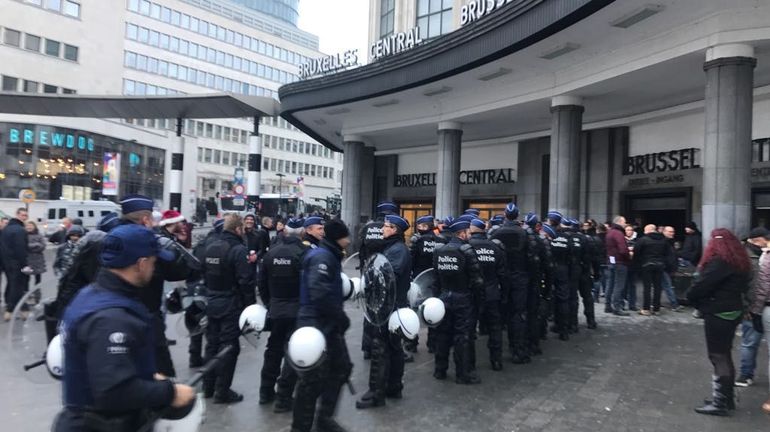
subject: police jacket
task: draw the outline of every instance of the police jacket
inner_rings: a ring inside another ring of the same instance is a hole
[[[256,302],[255,287],[255,268],[248,260],[248,251],[241,238],[234,233],[225,231],[212,241],[205,249],[204,272],[208,294],[207,315],[216,318],[220,318],[228,314],[239,314],[242,308]]]
[[[569,233],[560,228],[556,228],[556,237],[552,239],[550,245],[551,255],[554,266],[560,267],[561,266],[569,266],[572,260],[571,253],[571,245]]]
[[[300,289],[300,305],[297,318],[297,327],[312,326],[317,328],[326,335],[344,333],[350,325],[350,321],[343,309],[344,300],[342,296],[341,263],[343,252],[337,243],[322,239],[319,247],[308,251],[303,259]]]
[[[130,414],[137,415],[135,421],[142,422],[141,411],[147,409],[160,409],[170,405],[174,396],[173,384],[168,380],[159,381],[154,379],[155,367],[153,333],[150,314],[146,307],[140,303],[137,293],[143,289],[131,285],[115,274],[102,269],[94,283],[80,291],[64,314],[63,322],[64,352],[64,365],[63,394],[67,430],[88,430],[85,426],[78,428],[83,409],[103,413],[106,417]]]
[[[299,305],[299,291],[300,279],[304,254],[308,250],[296,236],[286,236],[282,242],[270,249],[262,259],[260,266],[258,287],[260,296],[264,304],[268,306],[271,318],[296,318]]]
[[[514,221],[506,221],[501,227],[494,232],[492,239],[500,241],[506,254],[506,261],[510,273],[516,273],[527,272],[527,268],[529,261],[529,250],[530,240],[524,228]]]
[[[436,274],[436,284],[433,291],[439,295],[446,292],[465,293],[471,294],[478,298],[482,298],[484,291],[484,283],[482,271],[475,251],[471,245],[456,237],[452,237],[448,243],[436,249],[434,253],[434,270]]]
[[[2,247],[0,251],[4,268],[9,271],[20,271],[23,267],[27,265],[27,258],[28,236],[23,222],[16,218],[12,218],[5,228],[1,231],[0,237],[2,240]]]
[[[362,266],[369,257],[377,253],[381,253],[384,249],[383,235],[382,230],[384,223],[384,218],[380,217],[376,220],[365,224],[361,229],[359,236],[360,240],[359,251],[359,257]]]
[[[664,236],[661,233],[653,232],[644,236],[637,240],[634,249],[634,257],[633,259],[635,266],[643,270],[647,268],[667,271],[672,272],[676,270],[676,259],[672,247]]]
[[[313,249],[317,248],[320,244],[320,241],[312,235],[304,234],[302,240],[302,244],[307,248]]]
[[[550,246],[546,240],[538,235],[531,228],[527,231],[533,241],[534,247],[534,251],[531,255],[537,259],[531,260],[530,278],[530,282],[539,285],[541,288],[545,286],[550,290],[550,286],[552,275],[553,266],[551,254]]]
[[[383,254],[390,263],[396,278],[396,308],[408,307],[407,293],[410,287],[410,278],[412,266],[411,256],[407,247],[403,242],[403,238],[401,234],[397,234],[384,240],[385,247]]]
[[[570,252],[571,260],[571,276],[579,278],[590,275],[591,269],[591,260],[589,248],[587,244],[587,237],[583,234],[574,230],[569,230],[569,236],[571,248]]]
[[[61,318],[61,314],[80,289],[93,282],[101,266],[99,256],[101,249],[102,241],[107,234],[99,229],[88,233],[77,243],[73,252],[73,263],[65,274],[62,275],[59,281],[56,300],[57,318]]]
[[[413,279],[425,270],[432,268],[433,264],[433,253],[437,245],[446,244],[446,239],[435,234],[431,231],[413,236],[410,245],[410,252],[412,263],[412,268],[411,273]]]
[[[506,268],[506,260],[505,253],[495,241],[488,239],[485,233],[473,233],[469,242],[476,254],[483,274],[484,290],[483,300],[488,302],[495,301],[499,302],[503,299],[507,299],[510,285]]]

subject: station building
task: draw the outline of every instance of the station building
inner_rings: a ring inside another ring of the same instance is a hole
[[[371,0],[370,5],[370,64],[284,85],[279,91],[283,117],[319,142],[345,154],[342,193],[342,218],[355,227],[373,216],[376,201],[393,198],[412,222],[417,215],[430,213],[442,218],[476,206],[485,217],[501,212],[506,202],[516,201],[523,212],[558,210],[569,216],[604,221],[622,213],[630,222],[673,225],[681,235],[686,221],[694,220],[706,232],[723,225],[745,236],[751,226],[770,224],[770,3],[747,0],[660,0],[652,3],[629,0],[519,0],[483,1]]]

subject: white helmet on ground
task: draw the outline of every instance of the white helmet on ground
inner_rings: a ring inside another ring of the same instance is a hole
[[[56,335],[49,344],[45,354],[46,366],[49,373],[56,379],[61,379],[63,375],[64,359],[64,352],[63,341],[60,335]]]
[[[306,326],[296,330],[289,339],[287,352],[290,363],[298,372],[306,371],[315,368],[322,362],[326,348],[326,341],[324,336],[317,328],[310,326]]]
[[[239,329],[244,333],[252,331],[259,332],[263,331],[265,329],[267,317],[267,310],[263,305],[257,304],[252,304],[244,309],[240,315],[239,320]]]
[[[203,399],[200,394],[198,394],[191,407],[187,407],[173,410],[185,414],[180,418],[173,417],[171,418],[162,418],[156,421],[153,427],[153,432],[187,432],[198,431],[204,420],[205,410]]]
[[[415,312],[410,308],[400,308],[391,313],[388,323],[389,332],[398,334],[409,340],[414,340],[418,334],[420,327],[419,318]]]
[[[445,306],[443,301],[435,297],[429,297],[419,307],[419,314],[423,321],[430,327],[435,327],[439,325],[445,316]]]

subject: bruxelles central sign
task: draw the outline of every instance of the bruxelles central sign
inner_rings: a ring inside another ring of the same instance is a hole
[[[464,26],[473,22],[500,9],[504,6],[518,0],[473,0],[461,7],[460,16],[460,25]]]
[[[496,184],[515,183],[515,169],[505,168],[503,169],[491,169],[460,171],[458,180],[460,185],[489,184]],[[413,187],[436,186],[436,173],[419,173],[415,174],[408,174],[396,175],[394,183],[394,187]]]

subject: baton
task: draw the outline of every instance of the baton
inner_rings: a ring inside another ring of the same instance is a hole
[[[42,359],[37,361],[33,363],[26,365],[22,366],[25,372],[38,367],[46,364],[46,362],[45,358]]]
[[[185,384],[192,387],[198,384],[203,379],[205,375],[213,370],[223,358],[225,356],[233,349],[233,345],[228,345],[220,351],[211,359],[197,372],[185,382]],[[143,427],[138,430],[138,432],[151,432],[155,422],[162,417],[163,411],[155,411],[150,416],[150,417]],[[193,404],[196,402],[193,399]]]
[[[347,379],[346,384],[351,394],[352,395],[356,395],[356,391],[350,379]]]

